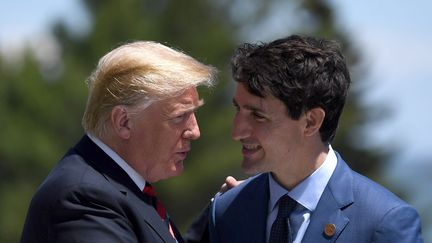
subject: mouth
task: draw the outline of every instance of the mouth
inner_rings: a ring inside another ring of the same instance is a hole
[[[187,151],[181,151],[176,153],[178,156],[180,160],[182,160],[186,159],[187,155],[189,151],[190,150],[185,150]]]
[[[261,149],[263,147],[258,144],[243,144],[242,151],[243,155],[249,155]]]

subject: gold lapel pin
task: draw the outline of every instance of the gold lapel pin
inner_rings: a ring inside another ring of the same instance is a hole
[[[336,230],[336,225],[334,224],[329,224],[331,223],[327,224],[326,223],[324,230],[325,235],[329,237],[331,237],[335,234]]]

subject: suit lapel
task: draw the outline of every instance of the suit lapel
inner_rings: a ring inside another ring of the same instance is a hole
[[[349,219],[344,215],[343,208],[347,207],[353,203],[352,175],[350,169],[338,154],[337,155],[338,161],[337,166],[326,187],[315,210],[312,214],[310,223],[304,235],[303,242],[335,242],[338,237],[349,223]],[[332,223],[334,226],[334,232],[325,232],[325,227],[331,227]]]
[[[136,204],[134,205],[139,205],[139,209],[138,209],[141,213],[142,217],[146,222],[150,228],[151,228],[166,242],[175,242],[168,230],[166,224],[162,221],[160,217],[157,213],[152,206],[146,203],[139,203],[141,204]],[[178,240],[178,242],[183,242],[180,234],[175,234],[175,235]]]
[[[171,225],[175,236],[178,243],[185,243],[185,241],[183,239],[181,234],[173,222],[170,220]]]
[[[167,229],[167,227],[151,204],[146,202],[146,198],[142,192],[122,168],[117,165],[111,158],[92,141],[86,136],[83,137],[71,153],[75,152],[82,156],[87,163],[102,174],[107,180],[125,196],[127,201],[134,207],[136,211],[140,213],[142,219],[166,242],[175,242]]]

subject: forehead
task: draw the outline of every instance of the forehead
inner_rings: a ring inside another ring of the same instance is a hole
[[[195,87],[186,90],[182,93],[180,95],[163,100],[156,102],[155,105],[159,107],[163,112],[174,112],[178,110],[181,111],[186,110],[195,109],[203,104],[203,101],[199,99],[199,96],[197,91]]]
[[[248,91],[245,85],[241,83],[238,83],[234,97],[234,101],[238,106],[252,109],[269,110],[283,108],[285,107],[282,101],[281,101],[272,95],[268,94],[264,97],[260,97],[252,94]]]

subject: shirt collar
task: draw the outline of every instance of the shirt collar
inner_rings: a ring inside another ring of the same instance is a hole
[[[87,134],[88,137],[99,147],[110,157],[111,157],[116,164],[117,164],[125,171],[138,187],[141,191],[144,189],[146,181],[145,182],[144,178],[140,175],[125,161],[114,151],[99,139],[97,137],[90,135],[92,134]]]
[[[323,164],[310,175],[294,188],[290,191],[287,190],[275,181],[270,173],[269,180],[270,198],[269,205],[271,210],[273,209],[281,196],[287,194],[296,201],[311,212],[314,211],[323,192],[328,182],[336,167],[337,163],[337,158],[335,152],[329,144],[329,151],[327,156]]]

